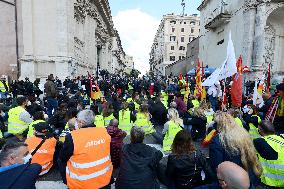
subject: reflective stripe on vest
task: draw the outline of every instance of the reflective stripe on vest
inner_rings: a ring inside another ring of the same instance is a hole
[[[99,160],[97,160],[93,162],[86,163],[82,163],[82,164],[74,162],[71,159],[70,161],[72,165],[74,168],[83,169],[89,168],[100,165],[110,160],[111,159],[110,156],[107,156]]]
[[[130,131],[132,127],[132,122],[131,124],[130,116],[131,112],[128,110],[120,110],[119,113],[119,124],[118,128],[124,131],[128,134],[130,134]]]
[[[9,119],[8,117],[8,133],[15,134],[13,135],[22,134],[28,127],[28,126],[24,121],[20,120],[20,115],[21,113],[26,111],[25,109],[20,106],[13,108],[8,112]]]
[[[169,121],[169,127],[167,132],[164,138],[163,143],[163,151],[170,151],[171,149],[172,144],[175,137],[178,132],[182,130],[181,127],[172,121]]]
[[[101,170],[91,174],[85,175],[78,175],[72,172],[67,168],[69,167],[66,167],[66,174],[67,174],[71,177],[69,178],[75,179],[80,181],[84,181],[96,178],[105,174],[112,168],[112,164],[109,165],[105,168]]]
[[[283,152],[284,144],[284,140],[282,137],[275,135],[271,135],[269,136],[265,136],[264,138],[267,143],[278,153],[278,159],[276,160],[267,160],[259,156],[259,159],[262,165],[263,170],[263,174],[261,176],[261,182],[265,184],[266,185],[276,187],[284,187],[284,150]]]

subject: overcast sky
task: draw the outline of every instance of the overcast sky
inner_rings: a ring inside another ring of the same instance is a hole
[[[163,16],[164,15],[169,13],[182,14],[181,0],[109,0],[110,5],[112,13],[114,24],[120,35],[122,42],[123,47],[125,52],[129,55],[134,57],[135,64],[135,68],[139,70],[144,74],[149,68],[149,55],[154,38],[160,22]],[[186,14],[198,14],[197,7],[201,4],[201,0],[185,0],[186,4]]]

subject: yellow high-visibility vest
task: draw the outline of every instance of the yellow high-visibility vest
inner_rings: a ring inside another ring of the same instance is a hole
[[[177,133],[183,129],[179,126],[181,125],[176,124],[172,121],[169,121],[169,127],[167,132],[164,138],[163,143],[163,151],[170,151],[171,149],[171,147],[173,143],[173,141]]]
[[[29,125],[20,119],[20,115],[21,113],[26,111],[23,107],[19,106],[14,108],[13,108],[9,110],[8,115],[9,116],[8,121],[8,133],[15,135],[20,134],[22,134],[27,128],[28,130]]]
[[[284,150],[283,152],[284,144],[284,139],[280,136],[274,135],[264,136],[265,141],[278,153],[278,159],[276,160],[267,160],[259,156],[259,161],[260,161],[262,165],[263,171],[261,178],[261,182],[264,184],[269,186],[283,188],[284,186]]]
[[[120,110],[119,113],[119,123],[118,128],[124,131],[129,135],[130,133],[130,131],[132,127],[131,119],[130,116],[131,112],[128,110]]]

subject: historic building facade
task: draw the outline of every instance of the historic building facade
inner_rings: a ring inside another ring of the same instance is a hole
[[[200,21],[197,15],[186,16],[188,15],[181,16],[179,15],[169,14],[164,16],[160,24],[155,37],[151,50],[150,55],[150,70],[156,75],[165,75],[165,67],[173,63],[186,57],[187,48],[187,44],[199,36],[200,28]]]
[[[14,68],[19,70],[20,79],[27,77],[32,79],[45,77],[51,73],[61,78],[68,76],[86,75],[88,71],[96,74],[98,70],[105,69],[112,73],[117,73],[118,70],[123,70],[124,66],[123,59],[125,54],[121,45],[119,34],[114,27],[108,0],[48,0],[23,0],[25,1],[15,0],[18,8],[17,12],[18,40],[18,65]],[[5,60],[12,65],[17,65],[17,57],[11,56],[12,58]],[[15,37],[8,43],[12,43],[15,50]],[[8,34],[12,28],[6,31]],[[0,53],[3,53],[1,48]]]
[[[17,5],[15,0],[7,0],[3,1],[0,1],[0,56],[1,57],[0,64],[1,68],[0,71],[0,75],[3,75],[10,76],[12,80],[17,78],[18,71],[17,68],[17,60],[20,55],[19,54],[19,50],[21,49],[21,45],[19,45],[17,32],[22,28],[18,28],[16,22],[17,24],[17,16],[16,12],[20,12],[20,9],[17,9]]]
[[[183,59],[177,61],[165,67],[165,75],[170,76],[179,76],[180,72],[181,73],[184,75],[188,73],[188,71],[189,71],[197,66],[199,55],[199,37],[188,43],[187,48],[186,57]]]
[[[198,8],[201,12],[200,24],[201,30],[200,36],[199,53],[200,58],[207,64],[212,67],[217,67],[222,64],[226,57],[226,51],[229,33],[231,31],[235,48],[236,56],[242,55],[244,64],[250,67],[252,79],[256,77],[260,78],[267,70],[270,63],[272,66],[272,71],[276,76],[284,74],[284,0],[240,0],[236,1],[222,0],[203,0],[202,4]]]

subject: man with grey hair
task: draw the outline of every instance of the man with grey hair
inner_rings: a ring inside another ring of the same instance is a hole
[[[106,128],[96,128],[94,124],[94,113],[90,110],[82,110],[77,114],[78,130],[73,130],[70,134],[66,135],[62,150],[59,155],[59,159],[58,161],[59,167],[64,183],[68,185],[68,188],[72,189],[81,188],[109,188],[113,168],[110,155],[110,149],[111,137],[107,132]]]
[[[122,152],[122,156],[120,168],[119,175],[116,182],[116,189],[122,189],[126,188],[131,189],[143,189],[148,188],[155,189],[159,189],[160,187],[157,181],[156,171],[157,171],[159,163],[163,156],[162,152],[143,143],[144,138],[145,134],[143,130],[139,127],[134,126],[131,130],[131,143],[124,146]]]
[[[95,122],[94,113],[90,110],[82,110],[84,111],[80,111],[77,116],[77,119],[78,127],[81,128],[85,126],[94,126],[94,120]]]

